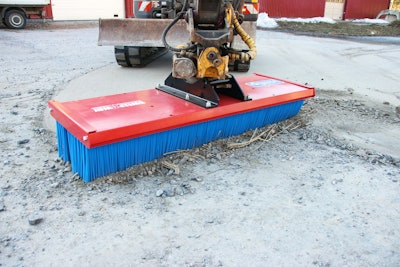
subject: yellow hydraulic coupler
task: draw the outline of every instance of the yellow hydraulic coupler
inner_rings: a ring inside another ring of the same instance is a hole
[[[226,78],[225,75],[229,72],[228,68],[229,56],[221,56],[217,48],[213,47],[209,47],[202,51],[197,60],[197,74],[196,78],[213,78],[221,80]]]

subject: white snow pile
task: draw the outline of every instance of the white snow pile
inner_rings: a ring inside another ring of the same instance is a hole
[[[307,23],[326,23],[333,24],[337,23],[333,19],[326,17],[314,17],[312,18],[280,18],[276,20],[279,21],[290,22]]]
[[[274,19],[269,17],[267,13],[261,13],[258,15],[257,26],[257,27],[262,28],[276,28],[280,26],[277,23],[277,21],[289,22],[306,23],[325,23],[334,24],[337,22],[331,18],[325,17],[301,18],[278,18]],[[386,24],[391,23],[386,20],[382,19],[374,19],[364,18],[366,19],[346,20],[353,23],[368,24]]]
[[[270,18],[269,17],[267,13],[260,13],[258,16],[257,23],[257,27],[264,28],[277,28],[278,26],[277,22],[274,19]]]
[[[325,17],[304,18],[280,18],[274,19],[269,17],[267,13],[261,13],[258,15],[257,26],[257,27],[262,28],[275,28],[279,27],[279,26],[276,21],[294,22],[305,23],[320,23],[320,22],[333,24],[336,23],[333,19]]]
[[[366,19],[361,19],[351,20],[351,22],[356,23],[375,24],[389,24],[390,22],[386,20],[382,19],[374,19],[364,18]]]

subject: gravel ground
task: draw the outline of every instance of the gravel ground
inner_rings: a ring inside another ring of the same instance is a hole
[[[399,192],[400,166],[398,155],[382,152],[377,146],[361,145],[355,139],[343,138],[345,134],[360,128],[382,129],[382,139],[388,134],[400,136],[400,108],[387,103],[376,103],[350,91],[318,90],[318,97],[308,100],[298,116],[275,126],[214,142],[192,150],[168,155],[158,161],[147,163],[85,184],[57,157],[55,133],[43,127],[43,117],[47,110],[47,101],[70,81],[92,71],[115,63],[112,48],[96,46],[97,32],[95,25],[68,26],[64,29],[58,25],[50,28],[38,28],[16,31],[0,28],[0,95],[1,115],[0,158],[0,266],[266,266],[398,266],[400,262],[400,196]],[[237,144],[247,141],[259,133],[261,140],[239,148]]]

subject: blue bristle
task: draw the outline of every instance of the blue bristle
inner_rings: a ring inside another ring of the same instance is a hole
[[[58,153],[59,157],[63,159],[65,161],[70,161],[69,153],[68,138],[68,131],[58,122],[56,122],[56,129],[58,141]]]
[[[92,181],[96,178],[112,173],[123,170],[134,165],[153,160],[160,157],[167,152],[193,148],[217,139],[237,135],[249,130],[262,127],[271,124],[287,119],[297,114],[300,110],[303,104],[304,100],[298,101],[244,113],[187,126],[132,139],[89,149],[64,128],[61,124],[57,122],[57,129],[59,156],[65,161],[71,161],[72,172],[77,172],[83,179],[84,183]]]

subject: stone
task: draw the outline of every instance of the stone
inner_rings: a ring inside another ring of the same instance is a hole
[[[171,187],[170,187],[166,189],[165,188],[164,192],[167,197],[171,197],[175,196],[176,192],[175,194],[175,188]]]
[[[43,220],[43,217],[42,217],[38,215],[33,215],[29,217],[28,220],[30,225],[36,225],[40,224]]]
[[[4,203],[0,202],[0,212],[2,212],[6,211],[6,207]]]
[[[19,145],[26,144],[30,142],[30,139],[23,139],[21,140],[20,140],[16,143]]]
[[[164,190],[160,189],[156,191],[156,195],[157,197],[161,197],[164,193]]]

